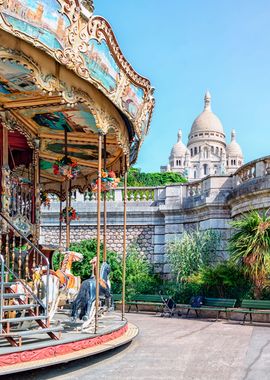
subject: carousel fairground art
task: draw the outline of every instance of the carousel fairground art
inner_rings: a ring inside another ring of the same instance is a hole
[[[137,74],[124,57],[109,24],[104,18],[94,15],[94,3],[89,0],[0,0],[0,122],[1,188],[0,243],[0,374],[18,372],[74,359],[104,350],[103,345],[110,340],[110,348],[130,341],[136,334],[136,328],[127,322],[124,316],[125,307],[126,210],[127,190],[127,170],[136,160],[143,140],[148,131],[154,106],[153,89],[147,79]],[[87,280],[83,281],[72,273],[73,263],[83,260],[83,253],[70,250],[70,224],[79,217],[72,205],[72,191],[94,192],[97,206],[97,253],[91,263],[93,269]],[[110,279],[110,266],[107,262],[106,239],[106,195],[117,187],[122,176],[124,185],[123,220],[124,233],[122,258],[123,270],[121,313],[114,313]],[[40,209],[49,205],[50,197],[59,197],[59,245],[53,249],[39,244]],[[61,258],[60,267],[56,270],[53,266],[55,251]],[[64,305],[65,315],[58,307]],[[104,248],[100,251],[100,242]]]

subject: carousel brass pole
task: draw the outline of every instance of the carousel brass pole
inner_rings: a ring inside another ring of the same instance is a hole
[[[8,129],[2,124],[2,174],[1,183],[2,187],[1,192],[2,193],[1,200],[1,208],[2,212],[6,217],[9,216],[10,189],[8,185],[10,172],[8,162]],[[4,247],[6,265],[10,266],[9,265],[9,250],[7,246],[8,240],[8,225],[2,221],[1,230],[1,235],[5,234],[6,241],[4,245],[1,237],[1,243],[0,254]],[[6,281],[8,281],[8,274],[5,275]]]
[[[34,154],[35,158],[34,167],[34,181],[35,201],[35,232],[34,241],[36,245],[38,245],[40,229],[40,205],[41,207],[40,199],[40,169],[39,165],[40,165],[39,151],[40,145],[40,140],[36,138],[35,143],[35,150]],[[40,264],[36,262],[35,265],[36,265]],[[37,262],[37,258],[36,256],[36,260]]]
[[[69,249],[70,241],[70,224],[69,211],[68,213],[69,207],[69,199],[70,201],[69,195],[70,181],[68,180],[66,180],[66,253]]]
[[[126,235],[127,219],[127,175],[128,177],[127,166],[126,157],[125,155],[124,162],[124,201],[123,199],[124,207],[124,213],[123,234],[123,247],[122,268],[122,320],[124,320],[125,308],[125,301],[126,281],[126,241],[127,233]]]
[[[61,250],[62,244],[62,194],[63,190],[62,187],[63,187],[61,182],[60,189],[60,195],[59,200],[60,204],[59,211],[60,215],[59,222],[59,247]]]
[[[99,299],[99,282],[100,272],[99,274],[100,266],[100,237],[101,211],[101,180],[102,158],[102,136],[99,132],[98,139],[98,177],[97,198],[97,254],[96,275],[96,303],[95,324],[95,333],[97,333],[98,323],[98,319]]]
[[[104,192],[103,199],[103,204],[104,208],[103,213],[103,262],[106,262],[107,258],[107,246],[106,242],[107,228],[107,207],[106,202],[107,194],[108,193]],[[106,170],[106,135],[104,135],[103,153],[104,161],[104,170]]]
[[[66,253],[69,249],[70,243],[70,225],[69,208],[70,199],[69,195],[70,185],[70,180],[68,179],[66,179],[66,202]],[[65,127],[65,156],[67,159],[67,146],[68,142],[67,135],[67,130]]]

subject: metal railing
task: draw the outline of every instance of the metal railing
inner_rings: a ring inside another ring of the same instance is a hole
[[[3,296],[5,277],[5,270],[16,279],[16,281],[20,282],[27,291],[31,296],[45,311],[45,315],[42,315],[42,319],[48,320],[49,316],[49,277],[50,273],[49,262],[48,258],[17,228],[6,216],[0,213],[0,218],[2,223],[6,223],[13,232],[18,236],[26,241],[30,245],[33,250],[33,253],[36,253],[40,258],[39,262],[40,262],[39,266],[45,267],[45,273],[47,276],[47,280],[45,286],[45,293],[46,291],[45,300],[45,305],[42,301],[17,273],[14,272],[7,264],[4,255],[0,254],[1,268],[1,280],[0,287],[1,285],[0,306],[0,315],[2,319],[3,303]],[[2,245],[0,248],[2,251]],[[1,232],[2,236],[2,230]]]
[[[5,266],[4,257],[3,258],[2,254],[0,254],[1,274],[0,291],[0,332],[2,332],[2,324],[1,320],[3,315],[3,303],[4,285]]]

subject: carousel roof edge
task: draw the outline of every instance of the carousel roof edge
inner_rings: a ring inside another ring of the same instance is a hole
[[[154,90],[149,80],[136,72],[124,56],[120,48],[112,28],[107,20],[101,16],[92,15],[93,2],[58,0],[38,0],[0,0],[0,28],[16,37],[24,40],[50,55],[62,65],[75,72],[78,76],[92,84],[106,96],[129,120],[135,130],[135,139],[142,141],[148,132],[155,101],[153,95]],[[86,17],[81,6],[85,7],[85,3],[88,8],[90,17]]]
[[[145,82],[145,86],[150,87],[153,93],[155,88],[151,86],[151,84],[150,79],[142,75],[136,71],[132,65],[127,59],[121,49],[116,36],[109,22],[106,18],[101,15],[94,15],[90,18],[94,21],[97,20],[103,22],[105,22],[110,31],[114,46],[116,46],[115,52],[117,59],[118,63],[125,69],[125,67],[127,67],[132,71],[133,75],[134,76],[130,76],[130,78],[133,82],[135,76],[141,81]],[[127,70],[127,74],[130,75],[128,72]]]

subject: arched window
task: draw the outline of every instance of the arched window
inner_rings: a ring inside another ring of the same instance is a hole
[[[219,153],[219,149],[220,148],[216,147],[216,155],[220,154]]]
[[[208,157],[208,149],[205,147],[203,151],[203,157],[207,159]]]
[[[207,164],[203,164],[203,169],[204,175],[207,175],[207,171],[208,165]]]
[[[195,147],[194,150],[194,155],[197,155],[198,151],[197,152],[197,147]]]
[[[192,158],[193,156],[193,149],[191,147],[190,152]]]
[[[211,146],[211,153],[214,153],[214,146]]]
[[[194,171],[194,179],[196,179],[197,178],[196,171],[195,169]]]

